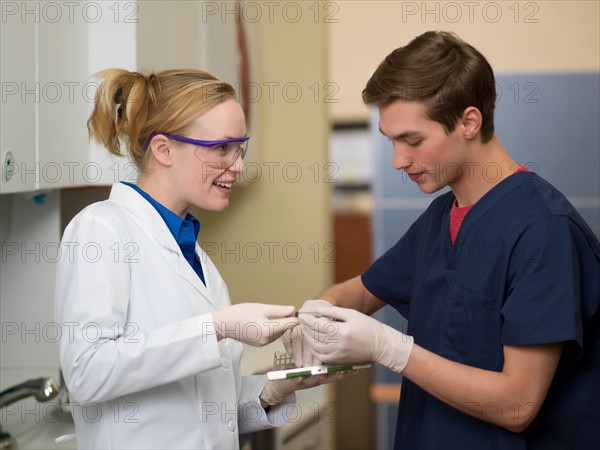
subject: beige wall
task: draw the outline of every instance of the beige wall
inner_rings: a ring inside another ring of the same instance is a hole
[[[315,87],[322,86],[326,79],[325,23],[308,20],[308,10],[303,6],[303,20],[294,23],[279,14],[273,14],[271,22],[263,8],[263,20],[255,23],[256,40],[253,60],[253,82],[263,90],[259,99],[255,90],[254,117],[259,121],[251,127],[258,139],[251,139],[249,150],[251,164],[243,186],[234,188],[229,209],[221,213],[197,212],[202,224],[200,240],[227,282],[233,302],[248,301],[301,305],[304,300],[312,297],[330,283],[334,265],[326,260],[330,250],[331,232],[329,205],[329,184],[325,183],[323,169],[327,159],[328,122],[326,104],[318,98],[315,103]],[[288,18],[294,19],[289,9]],[[257,249],[262,251],[260,258]]]
[[[336,1],[337,8],[331,19],[338,22],[328,24],[329,42],[328,80],[337,84],[339,102],[331,105],[331,117],[334,122],[367,121],[368,110],[362,103],[360,94],[370,75],[387,54],[396,48],[405,45],[414,37],[426,31],[435,29],[453,31],[483,52],[497,72],[548,72],[598,71],[600,67],[600,1],[549,1],[534,1],[419,2],[403,1]]]

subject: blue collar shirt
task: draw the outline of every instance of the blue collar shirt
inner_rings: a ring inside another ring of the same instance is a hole
[[[136,185],[126,182],[121,182],[134,189],[152,205],[163,219],[174,238],[179,246],[184,257],[192,267],[201,280],[206,285],[201,264],[195,253],[195,246],[200,229],[200,222],[192,215],[188,213],[184,220],[179,216],[155,200],[151,196]]]

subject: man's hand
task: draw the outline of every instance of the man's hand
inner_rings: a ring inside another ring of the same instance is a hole
[[[411,336],[406,335],[370,317],[355,310],[337,307],[315,307],[312,314],[303,314],[299,315],[303,334],[304,348],[309,348],[314,357],[326,364],[377,362],[399,373],[403,371],[408,361],[414,340]]]
[[[306,347],[303,342],[302,331],[300,327],[294,327],[296,328],[286,330],[286,332],[283,338],[284,347],[287,353],[292,356],[297,367],[307,367],[321,365],[321,363],[312,353],[309,347]],[[316,299],[314,300],[307,300],[298,312],[298,316],[302,315],[309,314],[318,307],[325,308],[333,307],[330,302],[320,299]]]

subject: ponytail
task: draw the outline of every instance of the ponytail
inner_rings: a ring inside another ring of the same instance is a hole
[[[153,74],[148,77],[137,72],[131,72],[120,69],[110,69],[97,74],[98,78],[102,80],[100,87],[96,94],[94,109],[87,123],[90,139],[94,139],[106,147],[113,155],[124,156],[120,143],[125,143],[128,152],[139,167],[144,156],[144,152],[139,144],[140,134],[147,120],[150,108],[156,104],[156,90],[160,90],[160,85],[157,77]]]
[[[102,81],[95,97],[95,105],[87,124],[90,139],[93,139],[105,146],[111,154],[122,156],[127,152],[139,169],[143,170],[143,164],[146,154],[144,147],[145,141],[152,132],[179,134],[195,119],[219,103],[235,97],[235,92],[232,86],[203,71],[194,69],[173,69],[147,75],[120,69],[108,69],[96,75]],[[126,152],[122,151],[121,144],[126,145]]]

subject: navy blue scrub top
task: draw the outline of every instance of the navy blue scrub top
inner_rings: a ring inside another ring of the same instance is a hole
[[[154,207],[165,222],[169,230],[173,236],[181,250],[184,257],[192,267],[202,282],[206,285],[201,264],[195,253],[195,246],[200,229],[200,222],[191,214],[187,214],[185,220],[155,200],[151,196],[136,185],[126,182],[121,182],[134,189]]]
[[[378,298],[396,308],[408,321],[408,331],[419,345],[447,359],[482,369],[501,372],[503,367],[503,345],[522,345],[564,342],[563,354],[547,396],[536,419],[523,433],[515,433],[463,413],[438,400],[405,378],[402,383],[395,443],[395,449],[478,449],[600,449],[600,242],[566,198],[551,185],[533,172],[519,172],[503,180],[476,203],[466,216],[453,247],[450,242],[449,217],[454,199],[452,192],[437,197],[396,245],[375,262],[361,277],[365,287]],[[505,411],[497,403],[474,405],[490,416],[526,414],[531,406],[522,404]]]

